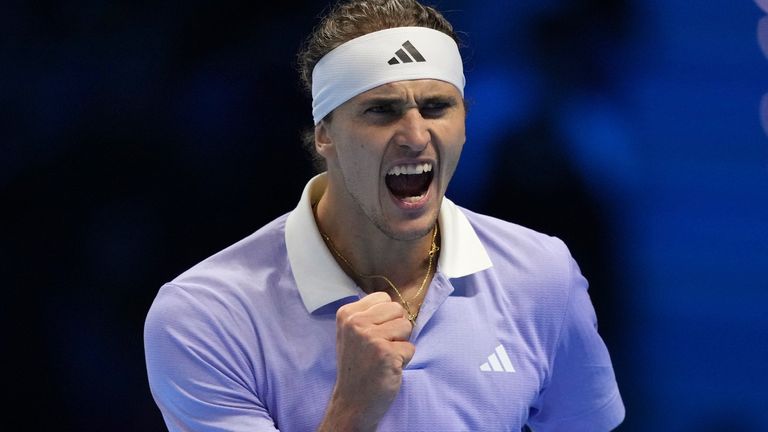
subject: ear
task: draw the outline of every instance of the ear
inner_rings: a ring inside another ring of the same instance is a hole
[[[330,134],[329,125],[324,120],[317,124],[314,129],[315,143],[315,148],[318,154],[322,156],[327,159],[329,153],[333,151],[334,146],[333,141]]]

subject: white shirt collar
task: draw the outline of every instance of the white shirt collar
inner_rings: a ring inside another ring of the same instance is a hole
[[[307,310],[312,312],[332,302],[348,297],[360,295],[362,292],[338,265],[325,244],[316,225],[312,209],[312,203],[316,203],[322,196],[328,183],[325,173],[316,176],[307,183],[298,206],[288,216],[285,229],[285,237],[289,262],[301,297]],[[448,278],[461,277],[490,268],[492,264],[485,249],[466,217],[453,202],[444,197],[438,218],[441,234],[441,250],[438,262],[438,269]]]

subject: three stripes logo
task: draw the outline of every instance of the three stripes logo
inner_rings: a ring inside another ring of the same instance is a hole
[[[410,41],[405,41],[402,45],[402,47],[395,52],[395,56],[391,58],[388,62],[389,65],[394,65],[403,63],[422,62],[426,62],[426,60],[418,50],[414,46]]]
[[[486,372],[505,372],[512,373],[516,372],[503,346],[501,344],[496,347],[494,352],[488,356],[488,362],[483,363],[480,367],[480,370]]]

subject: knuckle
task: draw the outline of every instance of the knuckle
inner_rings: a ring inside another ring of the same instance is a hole
[[[389,356],[391,352],[390,342],[382,339],[377,339],[372,341],[370,345],[373,352],[377,357],[381,358],[385,358]]]
[[[382,302],[391,302],[391,296],[387,293],[383,291],[379,291],[372,294],[371,295],[371,296],[375,296],[374,298]]]
[[[400,332],[401,332],[405,334],[410,334],[410,333],[412,329],[412,325],[410,321],[406,318],[404,317],[400,317],[395,320],[396,329]]]
[[[360,313],[355,313],[353,314],[349,314],[349,315],[345,317],[344,322],[345,325],[353,327],[360,327],[362,323],[362,317]]]
[[[375,339],[371,341],[370,345],[372,349],[373,350],[377,353],[384,353],[388,351],[387,342],[383,339]]]
[[[336,315],[336,320],[340,322],[342,322],[346,320],[350,314],[348,305],[343,305],[337,310]]]
[[[337,322],[337,327],[346,334],[350,335],[359,340],[368,339],[372,338],[372,327],[367,323],[367,319],[359,312],[348,315],[342,320]]]
[[[405,308],[398,302],[391,302],[390,301],[389,306],[394,313],[401,313],[405,312]]]
[[[414,353],[415,355],[415,350],[416,348],[414,344],[409,342],[404,346],[406,346],[407,352],[409,352],[412,357]]]

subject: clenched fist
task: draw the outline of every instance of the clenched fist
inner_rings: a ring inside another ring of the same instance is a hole
[[[415,347],[408,341],[413,327],[406,317],[405,310],[399,303],[393,302],[389,295],[383,292],[375,292],[356,302],[344,305],[338,311],[336,316],[337,338],[336,344],[337,360],[337,377],[333,392],[320,430],[339,430],[362,431],[375,430],[379,421],[385,414],[400,389],[403,369],[414,355]]]

